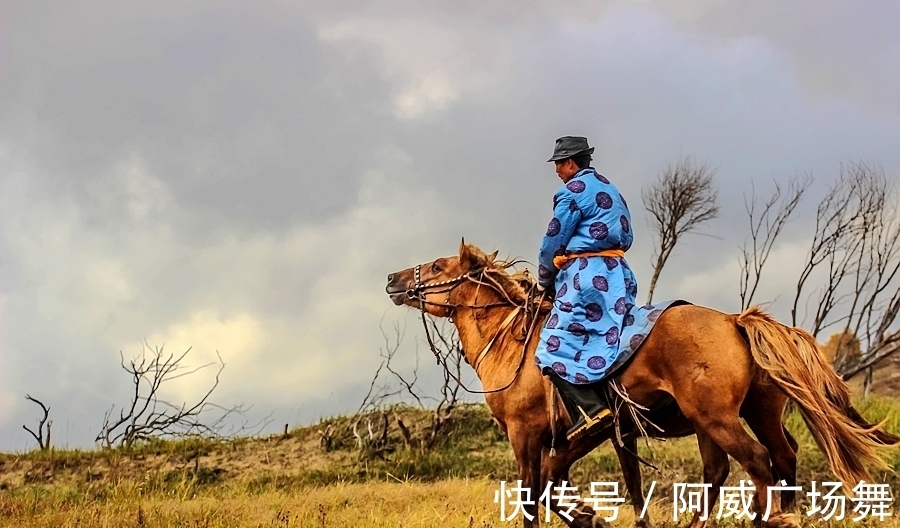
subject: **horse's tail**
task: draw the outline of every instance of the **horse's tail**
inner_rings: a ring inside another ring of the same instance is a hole
[[[789,397],[797,403],[803,419],[820,449],[825,455],[833,472],[846,486],[851,487],[861,480],[872,481],[864,462],[868,461],[882,468],[890,468],[874,449],[880,446],[893,446],[900,443],[900,438],[880,430],[881,424],[874,425],[867,422],[851,405],[849,387],[837,374],[821,353],[814,337],[802,329],[782,325],[758,308],[753,307],[740,314],[735,322],[744,331],[754,360]]]

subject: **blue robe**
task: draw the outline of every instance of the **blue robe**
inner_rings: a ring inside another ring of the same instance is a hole
[[[623,257],[580,257],[569,261],[557,271],[553,263],[554,256],[566,253],[578,253],[614,249],[629,250],[633,240],[630,214],[625,201],[615,186],[591,167],[580,171],[556,192],[554,199],[554,212],[540,249],[538,275],[539,283],[546,287],[554,285],[556,290],[554,306],[541,333],[535,360],[540,368],[549,367],[569,382],[583,384],[601,380],[619,356],[621,338],[635,334],[635,314],[631,313],[637,293],[636,279]],[[647,318],[636,311],[643,324]],[[655,311],[648,306],[647,313]]]

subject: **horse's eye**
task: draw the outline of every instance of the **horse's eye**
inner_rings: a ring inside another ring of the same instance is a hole
[[[432,270],[436,273],[440,273],[442,270],[438,264],[437,265],[437,261],[436,261],[432,263]]]

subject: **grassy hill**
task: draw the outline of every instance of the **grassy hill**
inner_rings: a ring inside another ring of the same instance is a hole
[[[431,526],[438,522],[443,526],[514,526],[500,521],[493,495],[500,480],[515,480],[515,464],[508,444],[492,421],[486,408],[481,404],[463,406],[430,451],[406,446],[396,418],[400,418],[409,429],[428,421],[429,412],[401,406],[390,410],[387,442],[360,446],[347,417],[337,417],[275,436],[221,440],[154,441],[128,450],[60,450],[0,455],[0,526],[158,527],[167,526],[216,527]],[[659,500],[653,507],[657,524],[671,521],[671,483],[701,481],[701,468],[694,438],[642,445],[640,454],[661,468],[658,474],[645,468],[645,489],[656,479]],[[800,442],[800,484],[833,479],[798,416],[790,414],[787,425]],[[574,467],[573,482],[585,486],[591,481],[621,480],[612,446],[604,445]],[[884,398],[873,398],[859,407],[869,419],[887,419],[888,430],[900,432],[900,403]],[[377,432],[383,416],[375,414],[363,418],[358,429],[361,439],[368,439],[368,421]],[[899,484],[896,474],[876,473],[878,482]],[[735,464],[728,483],[746,478]],[[628,526],[630,506],[625,508],[617,525]],[[888,453],[890,463],[900,463],[900,452]],[[330,443],[322,442],[323,431],[334,431]]]

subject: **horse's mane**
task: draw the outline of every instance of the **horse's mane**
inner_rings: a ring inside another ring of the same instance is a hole
[[[483,269],[488,277],[496,283],[508,297],[517,303],[524,303],[528,301],[530,292],[537,282],[535,277],[526,269],[519,270],[514,267],[523,263],[521,259],[516,258],[496,259],[496,253],[488,254],[476,246],[466,243],[466,253],[473,263],[473,267]]]

